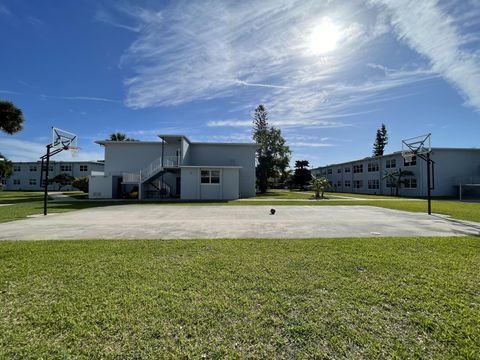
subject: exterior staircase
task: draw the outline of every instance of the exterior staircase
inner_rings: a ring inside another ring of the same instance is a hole
[[[138,185],[139,189],[140,198],[142,198],[142,186],[148,183],[158,190],[160,194],[165,193],[165,195],[170,195],[170,186],[164,183],[160,187],[154,184],[154,181],[160,177],[161,175],[165,174],[167,168],[177,168],[181,162],[179,156],[165,156],[163,159],[163,167],[162,164],[162,157],[158,158],[153,161],[146,167],[138,172],[130,173],[123,173],[122,176],[123,177],[122,182],[124,184],[133,184]]]

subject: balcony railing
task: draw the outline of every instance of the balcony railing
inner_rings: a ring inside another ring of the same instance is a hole
[[[140,173],[123,173],[123,182],[126,183],[140,183],[141,178]]]

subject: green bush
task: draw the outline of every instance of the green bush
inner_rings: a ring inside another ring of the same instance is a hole
[[[72,186],[84,192],[84,193],[88,193],[89,189],[89,178],[87,177],[83,177],[79,178],[75,178],[72,183]]]

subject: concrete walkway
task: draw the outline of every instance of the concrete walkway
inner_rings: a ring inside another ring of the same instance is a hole
[[[22,220],[0,224],[0,239],[28,239],[32,240],[53,239],[188,239],[211,238],[297,238],[332,237],[411,236],[431,236],[480,235],[480,223],[470,223],[451,220],[444,217],[365,206],[279,206],[275,215],[270,215],[271,206],[180,206],[132,204],[89,209]]]
[[[72,197],[62,193],[49,193],[49,197],[54,201],[77,201],[78,199]]]

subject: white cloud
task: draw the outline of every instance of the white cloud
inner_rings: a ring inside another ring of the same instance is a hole
[[[127,92],[126,105],[133,108],[175,105],[196,101],[241,95],[243,106],[239,110],[248,112],[262,101],[271,110],[271,120],[278,126],[342,127],[347,124],[331,122],[325,119],[354,116],[377,110],[351,111],[356,107],[388,101],[409,95],[405,92],[394,95],[388,92],[435,77],[429,69],[407,68],[395,71],[382,67],[385,73],[368,78],[345,76],[354,69],[357,74],[363,71],[357,64],[365,57],[364,49],[389,30],[384,13],[380,13],[369,23],[361,23],[361,17],[355,14],[365,10],[359,5],[290,0],[280,5],[275,1],[266,1],[254,6],[247,2],[223,3],[206,1],[200,3],[180,2],[159,11],[124,7],[119,10],[137,21],[142,30],[120,62],[135,74],[126,80]],[[338,48],[324,56],[313,56],[309,50],[310,33],[327,14],[329,21],[337,22],[341,35]],[[249,119],[209,121],[208,126],[251,126]],[[381,67],[365,60],[369,66]]]
[[[0,94],[18,95],[19,93],[14,91],[6,90],[0,90]]]
[[[307,126],[321,128],[334,128],[350,126],[351,125],[338,122],[331,122],[323,120],[307,119],[278,119],[276,120],[270,120],[269,123],[270,125],[278,127],[286,127]],[[211,121],[207,122],[207,126],[212,127],[252,127],[252,120],[219,120],[217,121]]]
[[[478,66],[480,51],[476,56],[461,48],[478,40],[478,36],[459,34],[456,23],[461,20],[475,25],[475,17],[452,11],[454,18],[450,18],[431,0],[406,3],[400,0],[365,0],[374,6],[366,7],[362,2],[323,2],[311,0],[266,1],[258,2],[220,2],[207,0],[202,2],[177,1],[161,9],[148,9],[122,4],[113,9],[98,11],[97,19],[117,26],[120,20],[139,34],[122,58],[119,64],[131,74],[124,82],[128,92],[124,103],[131,108],[166,106],[230,97],[236,106],[231,109],[246,115],[260,102],[268,105],[272,125],[292,127],[342,127],[350,124],[329,120],[337,118],[355,117],[379,110],[374,105],[413,95],[425,90],[440,74],[456,86],[472,106],[478,107]],[[309,48],[312,30],[327,17],[340,31],[339,46],[331,52],[321,56],[313,55]],[[404,51],[411,52],[389,35],[394,30],[399,39],[425,57],[409,58],[407,63],[398,57],[398,63],[385,63],[383,54],[379,58],[378,43],[387,39]],[[211,127],[251,127],[251,121],[241,119],[213,120],[206,124]]]
[[[463,34],[454,17],[435,0],[372,0],[371,2],[378,5],[390,16],[392,25],[399,39],[430,61],[432,69],[457,88],[464,97],[468,105],[480,111],[480,56],[473,50],[468,50],[464,45],[471,42],[473,38],[468,34]],[[479,20],[477,16],[475,24],[479,25]],[[472,12],[479,13],[478,8]],[[461,1],[458,5],[462,5]]]
[[[10,160],[15,161],[36,161],[40,160],[40,157],[46,153],[45,143],[23,140],[17,138],[5,137],[0,137],[0,152]],[[78,161],[87,160],[100,160],[104,158],[104,153],[102,148],[97,151],[80,150],[77,157],[72,157],[70,151],[64,151],[51,158],[54,160],[69,160],[73,161],[80,160]]]
[[[98,8],[96,12],[95,13],[95,17],[94,17],[96,21],[105,23],[116,27],[135,32],[139,32],[141,28],[138,26],[133,26],[121,23],[109,12],[102,8]]]
[[[70,100],[77,101],[75,100],[84,101],[88,101],[109,102],[113,102],[117,103],[121,100],[117,100],[108,98],[99,97],[83,96],[56,96],[46,95],[42,94],[41,97],[48,99]]]
[[[361,44],[360,38],[367,34],[364,26],[353,21],[340,27],[342,31],[342,41],[335,62],[325,61],[326,57],[311,56],[308,51],[309,35],[326,11],[337,14],[339,20],[346,10],[342,8],[332,9],[333,5],[314,1],[292,1],[280,4],[276,1],[266,1],[259,3],[239,2],[223,3],[208,1],[198,3],[180,2],[159,11],[143,11],[141,19],[138,15],[137,20],[143,27],[137,40],[132,44],[122,60],[122,66],[131,68],[136,73],[125,82],[128,89],[126,104],[134,108],[173,105],[199,100],[205,100],[232,95],[246,87],[268,90],[286,90],[298,84],[303,88],[319,80],[323,80],[341,67],[334,62],[340,63],[352,48],[358,47],[354,43]],[[147,19],[154,19],[161,13],[162,21],[146,22]]]
[[[311,148],[330,147],[335,146],[334,144],[326,143],[315,143],[297,142],[293,142],[288,144],[292,147],[307,148]]]
[[[11,15],[11,13],[9,9],[5,6],[1,4],[0,5],[0,14],[9,15]]]

